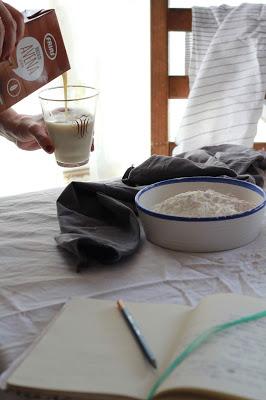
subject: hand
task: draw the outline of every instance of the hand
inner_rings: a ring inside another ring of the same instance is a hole
[[[42,118],[41,116],[35,116],[23,115],[17,114],[13,109],[8,109],[0,114],[0,134],[16,144],[20,149],[27,150],[34,150],[42,148],[48,153],[53,153],[54,147],[49,137]]]
[[[8,4],[3,2],[0,0],[0,62],[8,59],[14,50],[17,43],[23,36],[24,32],[24,19],[22,14],[17,10],[13,7]]]

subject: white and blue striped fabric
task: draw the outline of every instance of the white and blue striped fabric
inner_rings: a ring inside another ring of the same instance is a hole
[[[262,112],[264,98],[266,90],[266,5],[258,4],[243,4],[237,7],[223,5],[219,7],[192,7],[192,45],[191,52],[186,48],[186,55],[189,59],[188,70],[190,85],[190,92],[187,107],[177,134],[175,154],[196,149],[205,146],[223,144],[240,144],[251,147],[257,131],[257,124]]]

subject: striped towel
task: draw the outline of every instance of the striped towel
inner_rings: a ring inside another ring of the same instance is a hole
[[[237,7],[223,5],[219,7],[192,7],[192,43],[191,54],[186,50],[186,55],[190,54],[188,70],[190,85],[190,93],[186,111],[184,115],[178,132],[174,154],[199,148],[203,146],[225,144],[241,144],[251,148],[257,131],[257,124],[262,112],[264,98],[266,90],[266,5],[245,3]]]

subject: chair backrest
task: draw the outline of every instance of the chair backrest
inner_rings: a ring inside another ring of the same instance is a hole
[[[170,142],[168,138],[168,99],[184,99],[188,97],[189,91],[189,80],[188,76],[168,76],[168,65],[169,57],[168,50],[169,32],[178,31],[188,32],[192,30],[192,12],[191,8],[168,8],[168,0],[150,0],[151,8],[151,154],[171,155],[172,151],[175,146],[175,142]],[[255,149],[266,149],[266,138],[264,142],[257,142],[253,144]]]

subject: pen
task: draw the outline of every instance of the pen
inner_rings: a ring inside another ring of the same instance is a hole
[[[117,305],[119,310],[122,314],[130,330],[133,334],[142,351],[144,355],[151,365],[155,368],[157,368],[157,363],[155,357],[150,349],[148,345],[137,324],[132,315],[127,309],[124,304],[122,300],[118,300]]]

